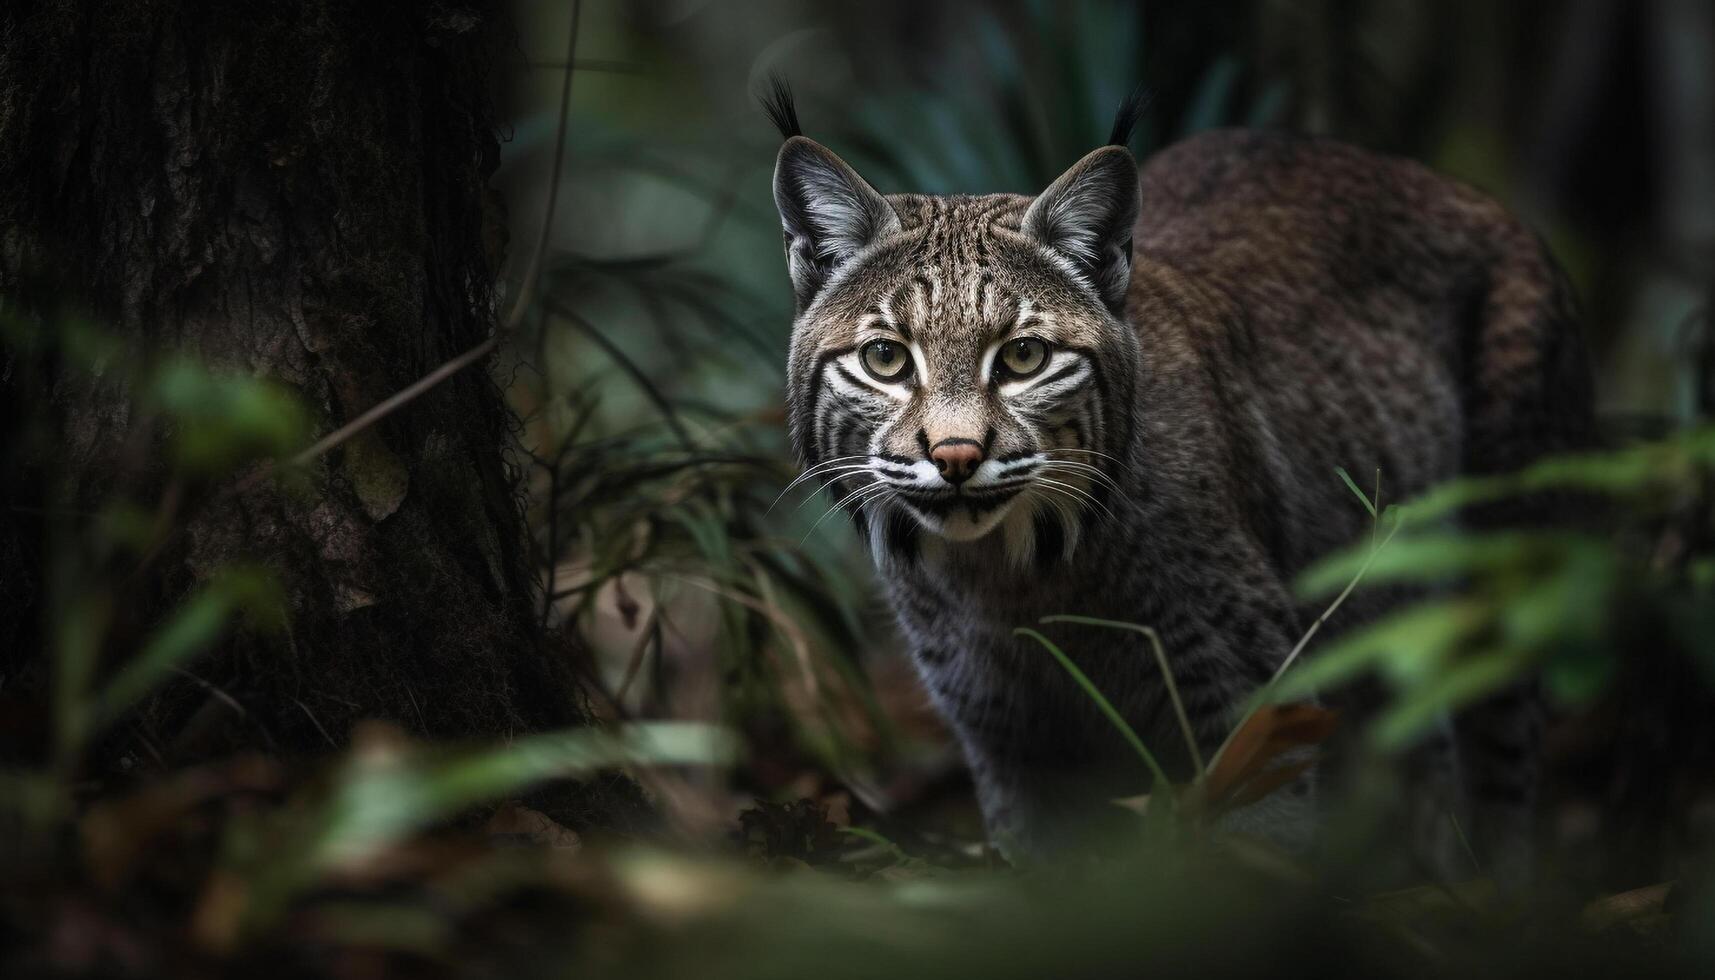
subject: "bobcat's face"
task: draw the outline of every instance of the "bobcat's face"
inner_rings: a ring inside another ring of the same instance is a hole
[[[878,535],[904,517],[914,526],[953,541],[970,541],[1004,528],[1009,553],[1051,559],[1070,551],[1083,511],[1103,512],[1136,353],[1136,336],[1120,316],[1130,265],[1130,236],[1137,205],[1135,165],[1124,149],[1109,146],[1088,156],[1040,196],[882,197],[831,153],[800,136],[783,147],[775,186],[798,308],[788,368],[793,440],[804,463]]]

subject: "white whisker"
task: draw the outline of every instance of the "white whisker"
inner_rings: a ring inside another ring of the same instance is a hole
[[[1109,509],[1087,491],[1073,485],[1043,478],[1037,478],[1037,482],[1053,487],[1059,487],[1077,494],[1088,500],[1092,504],[1101,510],[1111,519],[1117,519],[1110,509]]]
[[[1071,497],[1074,506],[1069,510],[1058,496],[1048,499],[1063,521],[1066,545],[1061,557],[1068,555],[1076,545],[1079,535],[1079,523],[1077,519],[1077,513],[1082,503]],[[1064,492],[1054,491],[1059,495]]]
[[[808,540],[827,518],[842,508],[846,504],[861,495],[875,491],[889,491],[894,488],[885,481],[877,480],[858,489],[842,498],[823,513],[806,533],[799,546],[805,544]]]
[[[826,488],[818,488],[828,490],[835,493],[840,492],[834,489],[837,484],[843,481],[853,479],[861,474],[870,472],[872,468],[866,464],[862,464],[840,469],[835,471],[828,471],[818,475],[827,476],[831,472],[839,474],[829,477]],[[817,499],[816,494],[812,493],[803,500],[794,511],[801,510],[811,502]]]
[[[789,483],[785,489],[778,495],[765,513],[765,517],[794,487],[812,477],[828,471],[828,468],[855,460],[868,460],[872,457],[868,454],[854,454],[821,461],[810,467]],[[867,467],[867,462],[861,466]]]
[[[1086,449],[1062,448],[1055,447],[1043,451],[1044,455],[1055,453],[1077,453],[1098,456],[1109,460],[1113,462],[1117,465],[1124,466],[1123,461],[1111,455],[1098,451]]]
[[[1099,479],[1117,491],[1119,486],[1116,480],[1098,467],[1088,464],[1069,461],[1048,459],[1041,464],[1043,469],[1058,470],[1064,472],[1073,472]]]
[[[1043,471],[1071,476],[1092,477],[1099,479],[1109,492],[1131,504],[1131,499],[1114,479],[1107,474],[1086,464],[1075,464],[1062,461],[1050,461],[1042,466]],[[1069,471],[1063,468],[1075,465],[1082,468]]]
[[[1077,527],[1076,515],[1083,508],[1084,502],[1062,490],[1047,486],[1042,486],[1037,488],[1043,492],[1041,500],[1056,511],[1068,529]],[[1070,501],[1071,505],[1069,510],[1066,501]]]

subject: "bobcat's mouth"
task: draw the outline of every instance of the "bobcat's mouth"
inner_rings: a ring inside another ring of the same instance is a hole
[[[1051,505],[1063,497],[1075,505],[1091,498],[1086,487],[1086,464],[1061,462],[1037,452],[1023,452],[984,461],[970,477],[955,485],[944,480],[927,460],[913,460],[900,457],[882,457],[869,465],[870,472],[893,491],[886,495],[928,532],[952,541],[971,541],[984,537],[1000,527],[1017,502],[1024,497],[1049,499]]]
[[[972,522],[1010,502],[1024,489],[1027,481],[1017,481],[1013,485],[1000,487],[987,487],[969,490],[951,489],[945,491],[927,492],[916,489],[903,489],[898,492],[899,498],[919,513],[941,518],[957,513],[966,513]]]
[[[1006,486],[928,491],[917,489],[900,489],[896,495],[900,505],[910,512],[925,529],[949,540],[970,541],[984,536],[996,528],[1027,485],[1029,481],[1015,481]]]

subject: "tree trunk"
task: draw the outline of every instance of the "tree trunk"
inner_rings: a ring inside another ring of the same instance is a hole
[[[164,349],[290,387],[327,432],[481,340],[494,328],[498,247],[486,232],[487,178],[497,158],[489,69],[506,40],[498,11],[481,4],[310,0],[9,0],[0,16],[0,289],[8,310],[48,322],[71,307],[116,330],[133,357]],[[307,491],[268,478],[237,494],[227,485],[178,512],[183,524],[141,582],[144,627],[219,567],[240,559],[265,563],[285,584],[290,627],[272,640],[236,639],[192,668],[205,685],[186,682],[155,701],[138,724],[175,761],[247,745],[307,751],[344,741],[354,720],[380,717],[433,737],[493,736],[582,722],[586,715],[565,652],[548,650],[532,614],[534,587],[502,394],[480,365],[456,376],[309,466]],[[0,361],[0,428],[11,500],[40,506],[13,507],[0,542],[0,616],[34,649],[52,627],[41,513],[62,505],[91,511],[116,494],[157,500],[169,475],[146,465],[139,481],[124,462],[135,437],[132,393],[109,377],[31,376]],[[56,432],[30,444],[18,427],[46,406]]]

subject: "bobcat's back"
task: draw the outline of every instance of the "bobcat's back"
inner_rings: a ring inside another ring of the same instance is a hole
[[[1240,485],[1248,516],[1282,572],[1291,575],[1327,551],[1349,543],[1367,519],[1332,473],[1335,466],[1347,467],[1366,489],[1379,469],[1384,500],[1398,502],[1452,476],[1511,470],[1539,455],[1582,447],[1590,440],[1591,384],[1569,294],[1558,269],[1535,235],[1494,200],[1413,162],[1385,157],[1326,139],[1248,131],[1217,131],[1185,141],[1150,159],[1143,168],[1129,313],[1145,350],[1195,343],[1238,454],[1224,477]]]
[[[1323,139],[1245,132],[1217,132],[1184,142],[1149,161],[1140,174],[1141,200],[1128,314],[1141,339],[1146,367],[1171,388],[1202,391],[1199,409],[1216,418],[1220,438],[1196,446],[1183,440],[1184,425],[1165,421],[1154,427],[1165,459],[1185,469],[1155,479],[1184,493],[1207,492],[1215,480],[1285,583],[1312,561],[1359,538],[1370,519],[1333,475],[1335,466],[1348,468],[1366,489],[1378,478],[1384,503],[1409,499],[1442,480],[1516,469],[1543,455],[1585,448],[1592,438],[1592,383],[1567,285],[1540,240],[1494,200],[1426,168]],[[1539,721],[1531,691],[1521,686],[1470,709],[1419,749],[1407,819],[1421,857],[1446,861],[1448,811],[1468,810],[1481,848],[1500,867],[1528,863]],[[1323,637],[1379,617],[1402,596],[1369,589],[1344,608]],[[1565,517],[1557,501],[1540,500],[1464,515],[1477,525]],[[1359,689],[1338,699],[1349,721],[1360,724],[1377,706],[1373,691]],[[1298,617],[1306,625],[1319,609],[1300,606]],[[1144,404],[1144,416],[1175,417]]]

